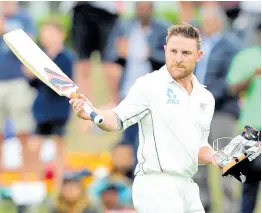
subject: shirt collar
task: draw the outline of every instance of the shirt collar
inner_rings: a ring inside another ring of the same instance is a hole
[[[169,73],[165,64],[159,71],[162,73],[164,81],[167,83],[171,83],[173,82],[177,83],[176,82]],[[195,75],[193,74],[192,78],[193,82],[192,82],[194,87],[202,86],[203,87],[207,87],[204,85],[200,84]]]
[[[146,27],[143,28],[140,22],[141,21],[136,20],[135,24],[136,28],[136,30],[140,30],[144,32],[147,36],[151,34],[152,33],[152,29],[151,24]]]

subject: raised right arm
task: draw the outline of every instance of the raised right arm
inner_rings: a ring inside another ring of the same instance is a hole
[[[104,122],[98,126],[102,130],[110,132],[121,131],[134,124],[138,122],[144,116],[149,113],[148,104],[148,98],[149,96],[147,91],[148,87],[146,87],[146,76],[138,78],[131,88],[127,96],[118,106],[111,110],[103,110],[95,109],[88,99],[84,96],[81,93],[78,98],[69,100],[71,105],[72,103],[74,112],[78,115],[79,118],[86,120],[91,120],[90,116],[85,112],[83,108],[84,102],[88,103],[97,113],[104,117]]]

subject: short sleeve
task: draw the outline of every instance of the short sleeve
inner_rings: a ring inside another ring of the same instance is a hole
[[[139,78],[138,78],[130,89],[126,97],[123,101],[121,101],[119,105],[112,110],[112,111],[116,113],[121,120],[123,125],[123,130],[124,130],[128,127],[140,121],[145,115],[149,113],[148,105],[149,99],[149,94],[147,91],[147,84],[149,83],[147,78],[144,76]]]

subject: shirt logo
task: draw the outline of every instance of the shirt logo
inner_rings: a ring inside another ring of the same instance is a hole
[[[167,104],[179,104],[179,100],[177,100],[177,96],[175,94],[172,89],[168,88],[167,91],[166,96],[167,94],[167,98],[168,96]]]
[[[76,85],[72,80],[67,77],[61,75],[56,72],[53,71],[48,68],[44,68],[45,71],[49,79],[49,82],[60,92],[62,92],[70,88],[75,87],[76,87]]]
[[[202,112],[206,112],[206,110],[207,104],[205,103],[200,103],[200,111]]]

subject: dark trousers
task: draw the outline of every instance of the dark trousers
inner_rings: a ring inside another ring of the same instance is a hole
[[[126,143],[130,144],[131,145],[136,149],[136,146],[138,138],[138,134],[139,130],[138,128],[138,124],[135,124],[131,126],[126,129],[123,133],[123,138],[122,140]]]
[[[256,205],[256,204],[259,188],[260,183],[255,183],[257,184],[243,184],[242,193],[241,209],[241,213],[253,213],[255,209]]]

